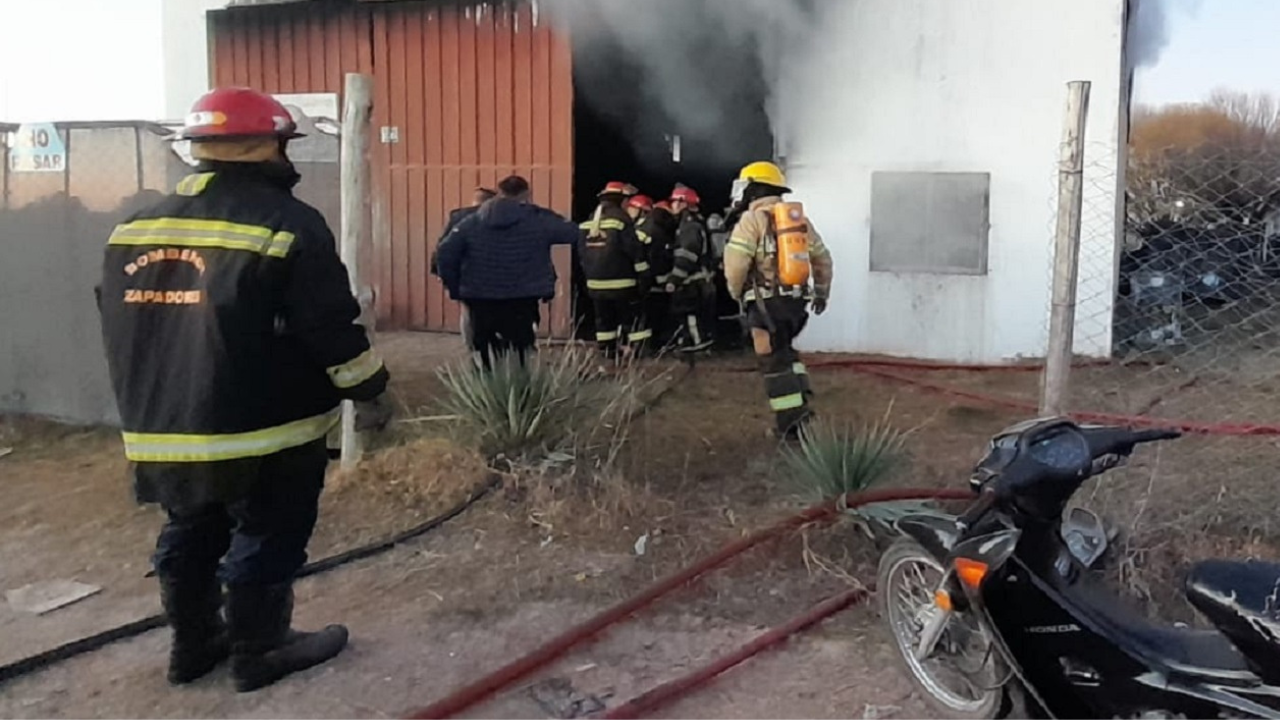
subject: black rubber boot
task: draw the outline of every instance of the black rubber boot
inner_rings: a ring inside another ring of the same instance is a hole
[[[232,673],[237,692],[251,692],[272,684],[288,675],[322,664],[339,654],[348,643],[348,630],[340,625],[331,625],[320,631],[312,633],[296,632],[290,629],[294,600],[292,583],[266,586],[233,586],[228,588],[227,613],[231,636]]]
[[[181,579],[161,576],[160,580],[162,603],[173,633],[167,680],[174,685],[185,685],[204,677],[229,657],[230,645],[226,626],[221,617],[222,595],[220,584],[215,578]]]
[[[807,426],[816,419],[816,413],[805,407],[796,412],[782,413],[777,416],[778,424],[775,430],[775,436],[783,442],[800,442]]]

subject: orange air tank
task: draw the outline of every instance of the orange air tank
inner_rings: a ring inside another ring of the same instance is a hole
[[[797,202],[781,202],[772,207],[772,213],[777,244],[777,279],[781,286],[802,286],[808,283],[811,273],[809,250],[809,227],[802,203]]]

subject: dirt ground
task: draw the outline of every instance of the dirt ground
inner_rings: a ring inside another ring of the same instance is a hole
[[[443,529],[386,554],[299,583],[298,623],[305,626],[340,620],[352,629],[352,647],[333,663],[249,696],[235,696],[222,672],[190,689],[174,690],[164,683],[166,632],[148,633],[0,686],[0,717],[395,717],[440,697],[691,561],[802,506],[779,472],[777,444],[768,437],[768,411],[748,358],[723,358],[699,364],[651,409],[633,423],[616,484],[588,497],[568,491],[546,495],[513,482]],[[0,602],[0,665],[158,611],[154,581],[145,577],[160,513],[133,504],[118,441],[112,433],[12,421],[0,425],[0,446],[15,450],[0,461],[0,591],[62,577],[103,587],[99,594],[41,617],[19,613]],[[715,658],[847,587],[843,579],[805,563],[806,548],[857,578],[872,578],[875,549],[847,525],[769,543],[609,632],[542,673],[473,711],[473,717],[551,717],[575,700],[582,715],[597,704],[614,705]],[[393,373],[401,421],[367,469],[330,483],[311,555],[314,559],[403,530],[455,503],[487,476],[480,458],[453,440],[449,423],[439,418],[437,366],[462,355],[455,338],[396,334],[379,339]],[[872,610],[856,607],[733,671],[702,691],[662,711],[668,717],[923,717],[928,711],[911,693]],[[1160,534],[1192,516],[1223,550],[1271,554],[1271,536],[1263,518],[1275,506],[1225,502],[1220,479],[1192,485],[1176,472],[1190,457],[1227,459],[1243,450],[1220,441],[1190,440],[1140,460],[1121,482],[1090,495],[1110,515],[1148,529],[1126,538],[1124,581],[1137,595],[1187,559]],[[961,485],[989,435],[1026,415],[849,371],[814,372],[819,411],[827,418],[865,424],[886,417],[897,427],[913,430],[908,469],[892,481],[905,487]],[[1011,397],[1034,397],[1034,373],[909,373],[933,382]],[[634,552],[641,535],[650,537],[644,555]],[[1180,492],[1157,492],[1167,481]]]

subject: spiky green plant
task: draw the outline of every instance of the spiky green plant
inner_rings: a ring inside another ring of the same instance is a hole
[[[906,462],[905,443],[909,434],[899,431],[883,421],[857,432],[852,425],[837,426],[817,420],[801,432],[798,446],[785,448],[783,452],[784,469],[791,484],[809,500],[824,501],[841,499],[848,494],[864,490],[884,480]]]
[[[438,375],[445,388],[442,404],[445,411],[458,417],[460,425],[475,436],[482,452],[490,457],[524,458],[535,452],[546,453],[560,448],[574,432],[576,421],[593,402],[596,388],[587,379],[592,371],[592,358],[586,353],[569,351],[560,353],[549,352],[533,354],[523,366],[514,356],[503,356],[494,360],[491,370],[480,368],[472,361],[440,368]]]

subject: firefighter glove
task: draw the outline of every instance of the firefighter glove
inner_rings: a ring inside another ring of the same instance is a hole
[[[824,314],[828,306],[828,302],[826,298],[816,298],[812,304],[812,309],[815,315],[820,315]]]

